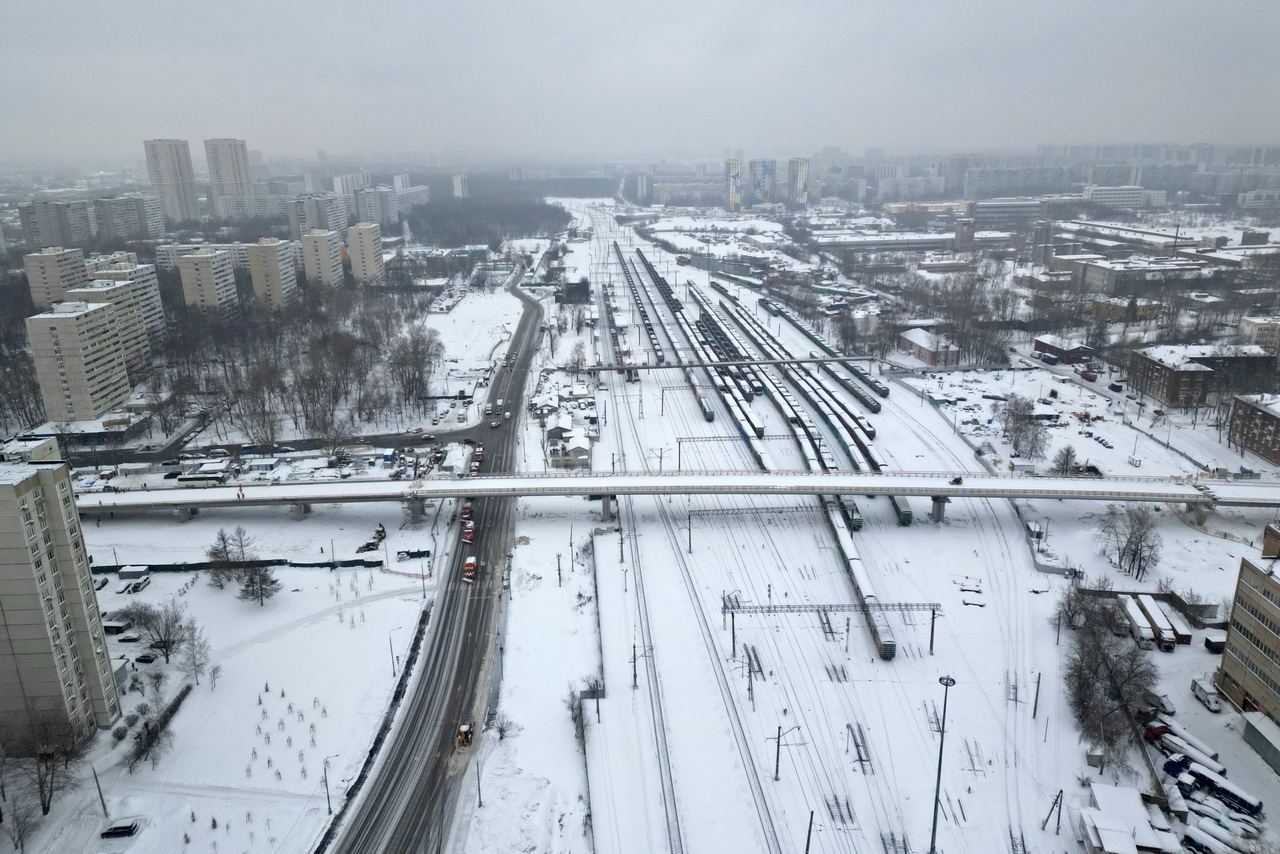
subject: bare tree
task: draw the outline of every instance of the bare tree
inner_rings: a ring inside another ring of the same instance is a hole
[[[575,376],[582,371],[586,363],[585,343],[580,340],[574,344],[569,361],[569,367]]]
[[[209,671],[210,684],[211,690],[216,689],[217,682],[222,673],[222,666],[219,664],[214,664]]]
[[[185,638],[178,667],[198,684],[201,675],[208,671],[210,660],[210,645],[201,628],[193,619],[188,619],[185,628]]]
[[[20,852],[25,852],[25,844],[39,819],[36,812],[36,805],[32,800],[29,792],[15,792],[13,799],[9,801],[0,826],[13,844],[14,849]]]
[[[146,632],[153,648],[161,653],[167,663],[184,641],[187,622],[186,609],[173,598],[164,602],[159,608],[148,603],[134,602],[120,609],[115,615],[118,620],[127,621]]]
[[[1128,506],[1122,510],[1115,505],[1108,505],[1102,523],[1101,531],[1104,547],[1120,569],[1140,580],[1151,569],[1158,564],[1163,542],[1155,525],[1155,515],[1147,505]]]
[[[1073,474],[1076,468],[1078,458],[1074,447],[1070,445],[1065,445],[1058,450],[1053,460],[1052,467],[1052,471],[1057,474],[1065,476]]]
[[[16,764],[16,772],[37,795],[42,815],[47,815],[56,794],[74,789],[78,782],[78,767],[90,740],[88,731],[77,727],[57,712],[36,712],[29,715],[27,723],[10,742],[14,755],[22,757]]]

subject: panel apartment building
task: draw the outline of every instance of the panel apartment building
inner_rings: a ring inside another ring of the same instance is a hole
[[[292,243],[274,238],[261,238],[257,244],[248,244],[249,266],[254,295],[264,308],[271,311],[283,310],[297,295],[296,274]]]
[[[45,718],[81,729],[110,727],[120,716],[120,703],[107,649],[67,466],[60,462],[0,461],[0,634],[0,731],[16,735],[15,744],[32,721]]]
[[[177,259],[185,304],[189,307],[226,316],[236,313],[239,305],[233,262],[231,252],[224,250],[207,249],[182,255]]]
[[[62,302],[48,311],[26,318],[28,338],[47,419],[54,422],[91,421],[122,406],[129,399],[130,387],[123,349],[118,331],[113,307],[106,303]]]
[[[79,249],[54,246],[24,256],[24,265],[32,302],[37,309],[49,308],[54,302],[63,300],[68,290],[88,283],[90,279],[87,272],[83,252]]]

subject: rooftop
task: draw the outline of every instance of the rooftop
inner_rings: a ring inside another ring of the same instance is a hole
[[[64,301],[55,305],[47,311],[34,315],[30,319],[47,319],[78,316],[102,309],[108,304],[104,303],[94,303],[79,301]]]
[[[28,479],[37,471],[37,467],[29,463],[21,462],[0,461],[0,485],[14,486]]]
[[[1212,345],[1164,345],[1149,347],[1137,351],[1148,358],[1168,366],[1176,367],[1182,370],[1211,370],[1204,366],[1198,366],[1191,360],[1213,358],[1243,358],[1267,356],[1267,352],[1260,346],[1253,345],[1210,344]]]

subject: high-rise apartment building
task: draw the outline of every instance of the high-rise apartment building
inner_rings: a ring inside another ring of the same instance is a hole
[[[1261,711],[1280,724],[1280,577],[1275,572],[1280,554],[1280,527],[1269,525],[1265,528],[1261,552],[1242,558],[1226,643],[1217,681],[1222,692],[1243,711]]]
[[[740,159],[726,159],[724,172],[725,188],[725,201],[726,209],[730,211],[737,211],[741,209],[743,199],[742,194],[742,168]]]
[[[130,388],[123,350],[112,306],[105,303],[63,302],[49,310],[26,319],[28,339],[47,418],[52,422],[91,421],[123,405],[129,398]]]
[[[93,204],[88,201],[51,201],[37,200],[18,205],[19,214],[24,240],[28,248],[39,249],[51,246],[86,246],[92,242],[97,230]]]
[[[155,197],[132,194],[123,196],[98,199],[93,202],[98,237],[103,240],[121,240],[158,238],[164,234],[165,224],[160,202]]]
[[[126,291],[129,301],[136,306],[153,349],[159,346],[167,336],[167,326],[155,266],[150,264],[138,264],[135,255],[131,260],[121,259],[104,263],[100,261],[85,264],[91,275],[95,279],[130,283],[131,287]]]
[[[213,218],[234,220],[248,218],[252,211],[254,190],[250,170],[247,146],[245,140],[231,139],[210,139],[204,141],[210,181],[209,197]]]
[[[347,227],[349,218],[345,197],[334,193],[315,193],[297,197],[292,203],[289,210],[290,225],[295,239],[300,239],[303,234],[314,229],[333,230],[341,231]]]
[[[295,297],[297,292],[296,275],[292,244],[275,238],[261,238],[257,244],[250,244],[248,248],[250,273],[254,295],[264,308],[270,311],[283,310]]]
[[[68,290],[66,296],[69,303],[103,303],[110,306],[119,339],[127,374],[132,383],[138,383],[148,372],[151,360],[151,340],[147,330],[143,308],[148,303],[148,283],[144,281],[95,279],[82,286]],[[158,291],[155,295],[158,302]]]
[[[28,728],[45,720],[79,729],[110,727],[120,716],[120,705],[97,602],[67,466],[61,462],[0,461],[0,593],[3,597],[0,624],[0,731],[20,744]]]
[[[788,160],[787,187],[787,206],[794,208],[806,208],[809,200],[809,158],[797,157]]]
[[[341,252],[341,240],[339,232],[315,228],[302,236],[304,272],[309,283],[335,287],[341,286],[344,282],[344,276]]]
[[[469,193],[468,178],[466,174],[453,175],[452,182],[452,194],[454,198],[469,198]]]
[[[749,162],[748,180],[749,184],[749,204],[769,204],[775,202],[777,175],[776,160],[768,159],[754,159]]]
[[[149,178],[155,195],[159,198],[164,218],[170,226],[199,219],[198,200],[188,141],[173,139],[156,139],[143,141]]]
[[[399,208],[397,191],[393,188],[384,185],[379,187],[358,189],[355,193],[355,215],[361,222],[375,222],[385,229],[391,229],[399,223]]]
[[[333,192],[345,196],[353,196],[357,190],[367,187],[369,183],[369,175],[364,172],[334,176],[332,180]]]
[[[407,189],[411,186],[409,173],[400,173],[392,176],[392,185],[395,190],[403,190]]]
[[[185,305],[190,308],[217,313],[225,317],[235,313],[238,309],[238,297],[231,253],[226,250],[200,250],[180,257],[178,263]]]
[[[52,246],[24,256],[24,265],[32,302],[37,309],[44,309],[65,298],[66,290],[88,283],[89,279],[86,269],[84,255],[80,249],[63,248],[59,246]]]
[[[348,252],[351,260],[353,276],[358,284],[365,285],[380,283],[384,280],[384,265],[382,256],[380,227],[375,223],[359,223],[347,230]]]

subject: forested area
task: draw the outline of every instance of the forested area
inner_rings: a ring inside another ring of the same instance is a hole
[[[538,198],[486,197],[460,199],[446,198],[413,208],[405,215],[416,242],[447,247],[484,244],[496,249],[505,239],[549,235],[565,230],[572,218],[561,208],[547,203]]]

